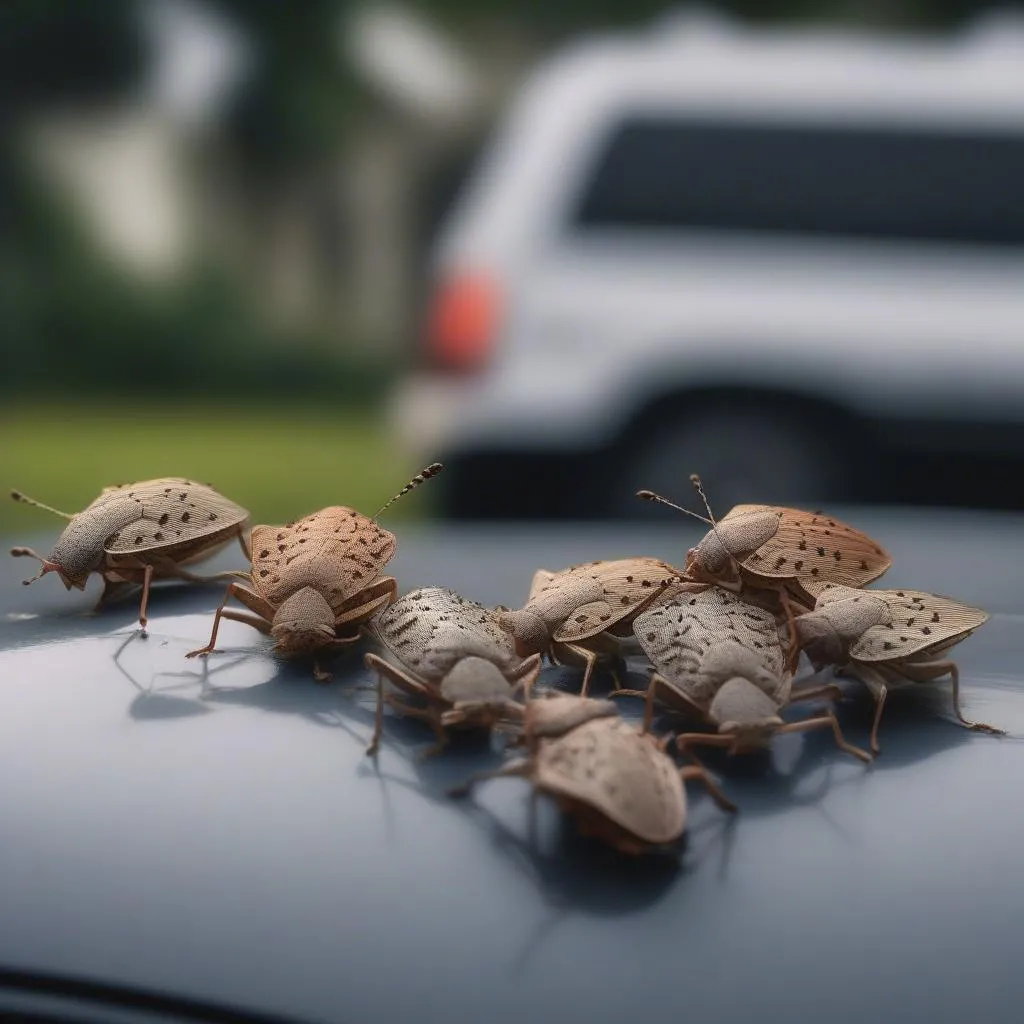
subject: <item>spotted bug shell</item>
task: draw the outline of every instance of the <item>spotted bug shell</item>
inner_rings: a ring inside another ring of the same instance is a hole
[[[741,676],[748,679],[777,702],[785,701],[789,681],[784,650],[774,615],[717,586],[666,601],[642,613],[633,623],[634,634],[656,670],[684,699],[705,713],[717,691],[730,677]]]
[[[116,563],[120,557],[139,556],[158,551],[173,557],[176,549],[181,552],[199,548],[207,555],[212,545],[201,543],[205,540],[213,541],[218,534],[231,535],[238,531],[248,518],[247,511],[208,486],[182,478],[162,478],[105,488],[91,504],[72,518],[53,547],[51,560],[74,575],[98,569],[107,555]]]
[[[180,478],[165,478],[108,488],[80,515],[89,518],[99,517],[123,520],[129,511],[135,511],[135,517],[122,525],[106,540],[105,549],[110,554],[132,553],[137,554],[193,540],[243,523],[248,515],[247,511],[221,495],[211,487]]]
[[[260,525],[253,528],[251,536],[253,589],[272,605],[277,606],[298,589],[309,586],[322,593],[335,612],[339,613],[347,600],[377,579],[397,548],[396,538],[367,517],[348,507],[332,505],[285,526]]]
[[[562,736],[586,722],[596,719],[618,716],[618,709],[613,701],[554,692],[534,697],[529,704],[529,730],[533,737],[547,737]]]
[[[542,741],[536,753],[532,775],[535,785],[546,793],[585,803],[631,834],[652,845],[672,843],[682,835],[686,818],[686,797],[684,787],[675,764],[650,738],[619,718],[601,718],[584,723],[561,738]]]
[[[557,573],[536,574],[531,594],[523,610],[535,614],[550,627],[554,641],[568,643],[589,639],[630,618],[662,594],[666,587],[679,580],[680,571],[655,558],[638,557],[629,559],[598,561],[571,567]]]
[[[373,620],[372,630],[377,637],[415,676],[426,682],[437,684],[453,669],[457,662],[468,657],[481,658],[492,663],[505,673],[511,673],[523,664],[515,652],[513,639],[498,623],[495,612],[446,588],[427,587],[417,589],[402,597]]]
[[[813,513],[791,508],[757,505],[737,505],[719,521],[717,533],[746,572],[766,580],[793,580],[804,590],[812,606],[815,597],[828,583],[861,588],[881,576],[891,566],[891,557],[873,540],[862,532],[824,513]],[[713,571],[719,568],[717,557],[722,545],[712,531],[701,543],[710,545],[703,555],[699,544],[692,558],[710,563],[707,567]],[[772,516],[778,524],[772,529]]]
[[[816,609],[840,624],[856,616],[864,600],[884,603],[887,614],[864,630],[849,646],[849,656],[859,662],[881,662],[913,659],[942,652],[965,639],[989,618],[989,613],[949,598],[917,590],[876,590],[862,591],[836,586],[824,590],[817,600]]]

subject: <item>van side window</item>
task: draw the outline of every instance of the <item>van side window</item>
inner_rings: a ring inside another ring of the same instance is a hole
[[[1024,137],[980,130],[966,133],[924,128],[758,124],[694,118],[639,116],[624,120],[608,137],[569,219],[576,231],[613,228],[682,230],[690,228],[745,232],[1002,245],[1024,245]]]

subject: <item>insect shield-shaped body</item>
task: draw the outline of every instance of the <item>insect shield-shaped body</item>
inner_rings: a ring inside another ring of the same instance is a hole
[[[929,681],[950,675],[954,710],[959,722],[975,730],[1001,735],[1004,730],[965,719],[959,703],[959,673],[955,663],[942,657],[949,649],[966,638],[989,618],[986,612],[947,598],[916,590],[860,590],[837,586],[825,589],[818,597],[815,610],[796,619],[797,634],[802,647],[816,668],[835,664],[839,673],[860,679],[874,696],[876,707],[871,737],[872,751],[879,752],[877,734],[888,688]]]
[[[695,713],[715,729],[714,733],[686,733],[676,741],[683,751],[699,745],[724,746],[731,754],[765,749],[776,734],[830,727],[840,748],[867,762],[870,756],[846,742],[833,713],[786,724],[780,712],[789,703],[834,692],[837,688],[825,687],[792,692],[792,679],[774,615],[717,586],[694,594],[684,594],[644,612],[634,623],[634,632],[654,668],[646,695],[645,724],[649,726],[656,696],[677,711]]]
[[[697,475],[690,478],[703,500],[711,529],[694,549],[689,550],[684,574],[694,582],[710,583],[760,602],[768,592],[775,592],[780,609],[789,623],[791,667],[796,668],[797,651],[792,623],[795,603],[797,612],[812,610],[817,594],[830,583],[860,588],[881,576],[891,566],[891,558],[872,538],[823,512],[812,513],[787,507],[745,504],[736,506],[716,523]],[[691,516],[695,514],[649,491],[640,491],[638,497],[666,504]]]
[[[628,627],[636,615],[664,593],[666,587],[679,582],[680,573],[669,564],[653,558],[640,557],[613,561],[597,561],[555,572],[540,570],[535,575],[527,602],[521,609],[502,613],[500,622],[515,636],[517,648],[522,655],[537,653],[548,654],[555,662],[585,665],[580,695],[587,694],[593,669],[602,657],[611,659],[615,668],[621,668],[622,632],[628,637]]]
[[[181,478],[163,478],[105,488],[97,499],[76,516],[60,512],[14,491],[12,497],[65,518],[69,522],[46,559],[27,548],[12,548],[11,555],[35,557],[43,564],[38,575],[24,581],[27,585],[49,572],[56,572],[69,590],[73,587],[84,590],[89,574],[98,573],[106,580],[100,603],[129,584],[142,584],[140,623],[145,628],[150,582],[171,577],[200,583],[222,578],[224,574],[201,578],[183,568],[210,556],[236,537],[248,559],[244,531],[249,513],[210,487]]]
[[[222,617],[246,623],[274,638],[274,652],[286,658],[314,655],[314,677],[325,683],[332,677],[320,669],[315,657],[318,652],[332,652],[349,646],[359,639],[361,625],[393,601],[398,589],[394,578],[380,576],[397,549],[396,536],[350,507],[330,506],[285,526],[255,526],[251,533],[252,565],[248,586],[230,583],[216,613],[208,645],[188,653],[187,658],[212,653]],[[377,517],[398,498],[441,471],[441,464],[433,464],[415,477],[377,513]],[[247,607],[253,615],[225,608],[231,596]]]
[[[474,776],[450,794],[464,797],[478,781],[499,776],[525,777],[535,789],[554,799],[563,812],[570,814],[583,834],[595,836],[621,852],[636,855],[667,848],[679,840],[686,826],[687,808],[684,780],[700,779],[723,810],[736,811],[703,767],[692,765],[679,768],[665,752],[665,743],[619,718],[610,703],[560,695],[549,699],[558,702],[546,709],[547,700],[527,700],[525,730],[529,754],[493,771]],[[566,701],[586,701],[575,714]]]
[[[397,661],[397,665],[368,652],[364,664],[378,673],[376,727],[366,753],[375,754],[383,727],[383,706],[386,701],[401,714],[423,717],[434,730],[438,741],[431,754],[446,746],[448,728],[490,728],[502,722],[521,723],[522,706],[514,700],[517,688],[535,679],[540,670],[540,655],[523,659],[516,653],[512,637],[498,625],[496,613],[445,588],[428,587],[407,594],[373,619],[365,630]],[[416,707],[383,690],[386,679],[423,704]]]

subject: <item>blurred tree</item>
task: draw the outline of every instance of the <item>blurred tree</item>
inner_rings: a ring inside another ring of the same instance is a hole
[[[136,83],[145,68],[149,54],[136,17],[136,0],[104,0],[94,3],[77,0],[2,0],[0,14],[0,106],[9,114],[43,104],[86,101],[118,94]]]
[[[349,5],[345,0],[304,0],[300,3],[283,3],[278,0],[214,0],[214,5],[244,32],[256,53],[256,69],[237,91],[227,116],[228,133],[251,171],[272,176],[307,170],[332,155],[340,145],[351,117],[362,98],[360,85],[341,58],[339,40],[341,20]]]

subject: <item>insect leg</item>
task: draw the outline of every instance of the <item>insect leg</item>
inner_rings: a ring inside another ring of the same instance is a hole
[[[983,723],[974,722],[965,718],[961,709],[959,697],[959,673],[957,665],[951,661],[934,661],[936,662],[902,664],[897,668],[893,665],[893,670],[914,681],[931,681],[949,673],[951,681],[953,709],[958,719],[968,729],[996,735],[1006,735],[1005,730]]]
[[[883,710],[885,705],[888,691],[885,677],[880,670],[872,666],[854,663],[850,663],[837,670],[839,674],[857,679],[869,690],[875,702],[875,710],[870,739],[871,752],[876,755],[879,753],[878,733]]]
[[[787,664],[791,672],[795,672],[798,666],[800,649],[798,632],[796,627],[795,618],[789,597],[784,587],[778,590],[779,600],[785,614],[789,639],[789,649],[787,653]]]
[[[670,684],[661,676],[657,672],[653,672],[651,676],[645,696],[645,706],[642,731],[646,733],[650,732],[651,726],[653,721],[654,707],[654,702],[656,691],[660,686],[672,692]]]
[[[832,700],[840,700],[843,696],[843,691],[836,683],[831,683],[796,691],[791,691],[788,703],[792,703],[822,697],[827,697]]]
[[[148,620],[147,615],[150,586],[154,570],[152,564],[147,564],[143,571],[142,594],[140,608],[139,620],[141,629],[145,633]]]
[[[579,695],[583,697],[587,696],[593,671],[599,659],[595,652],[576,644],[568,643],[561,643],[557,645],[563,650],[568,652],[583,660],[585,665],[584,674]]]
[[[834,712],[829,714],[814,718],[787,724],[777,729],[776,734],[802,732],[824,727],[831,727],[838,747],[844,751],[867,763],[871,762],[873,756],[846,741]]]
[[[239,579],[251,583],[251,572],[239,570],[228,570],[207,575],[197,575],[168,560],[160,565],[162,576],[180,579],[188,582],[201,583],[218,582],[227,579]]]
[[[261,610],[257,612],[259,618],[246,616],[242,613],[228,611],[224,608],[231,597],[235,596],[249,607],[263,603],[258,597],[237,584],[231,583],[226,590],[220,606],[216,609],[210,640],[206,646],[186,653],[186,657],[210,654],[214,649],[221,619],[225,617],[248,623],[266,633],[271,630]]]
[[[417,759],[422,760],[442,752],[448,746],[448,737],[434,707],[422,708],[410,705],[393,694],[385,694],[384,700],[402,716],[418,718],[424,720],[433,729],[436,739],[435,744],[420,753]]]
[[[735,813],[739,809],[723,793],[706,769],[696,764],[680,767],[679,772],[680,778],[684,781],[695,779],[703,782],[709,793],[720,808],[724,811]]]
[[[702,733],[684,733],[676,736],[676,744],[677,750],[694,760],[698,766],[703,767],[692,752],[691,748],[698,745],[724,747],[731,747],[734,741],[734,737],[722,734]]]
[[[372,756],[376,754],[383,729],[383,705],[386,698],[384,691],[385,678],[408,692],[419,695],[426,695],[426,689],[420,684],[395,668],[376,654],[369,652],[363,657],[366,668],[377,673],[377,700],[374,732],[366,751],[367,755]]]
[[[238,541],[240,546],[247,561],[251,563],[252,559],[251,552],[251,542],[246,537],[244,529],[240,529],[238,535]]]

